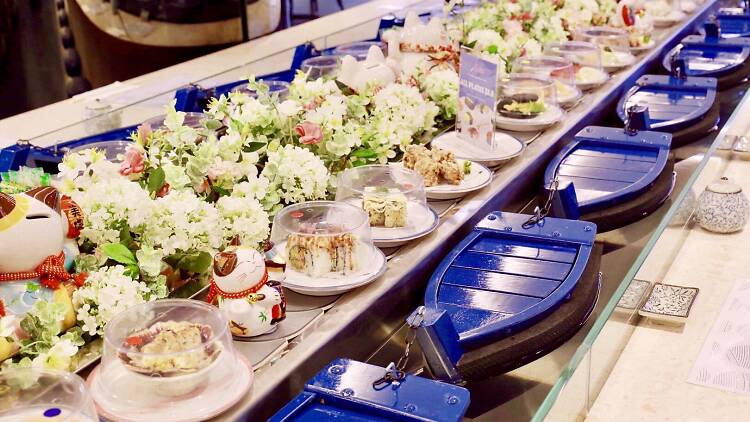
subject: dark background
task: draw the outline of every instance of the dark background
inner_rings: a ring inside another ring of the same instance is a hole
[[[66,80],[56,2],[61,0],[0,0],[0,119],[66,99],[71,92],[70,85],[66,86]],[[324,15],[336,12],[339,8],[336,0],[318,0],[319,14]],[[294,0],[294,14],[309,13],[311,0]],[[343,5],[348,8],[367,0],[343,0]],[[305,19],[294,19],[293,24],[303,23]],[[195,53],[197,55],[205,54],[204,50]]]

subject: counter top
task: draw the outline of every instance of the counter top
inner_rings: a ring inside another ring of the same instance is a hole
[[[639,318],[631,336],[593,404],[586,419],[593,422],[604,421],[610,422],[640,420],[681,421],[737,421],[750,412],[750,401],[747,396],[688,383],[687,379],[706,338],[730,291],[738,279],[747,277],[747,246],[750,242],[750,229],[746,228],[738,233],[723,235],[707,232],[692,221],[685,226],[669,227],[663,234],[637,275],[635,279],[700,288],[700,292],[684,326],[659,325],[646,318]],[[750,162],[721,153],[710,159],[693,188],[696,196],[712,181],[725,176],[740,184],[745,192],[750,191]],[[738,121],[727,129],[727,133],[745,133],[746,122]],[[741,116],[750,112],[750,102],[746,100],[737,114]],[[628,323],[610,320],[607,325]]]

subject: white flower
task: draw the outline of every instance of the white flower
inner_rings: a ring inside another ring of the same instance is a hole
[[[32,367],[37,368],[45,368],[69,371],[72,361],[72,359],[78,351],[78,347],[69,340],[67,339],[58,339],[50,349],[46,352],[41,353],[32,360]]]
[[[0,338],[5,337],[12,337],[19,326],[19,322],[18,318],[14,315],[8,315],[0,318]]]
[[[296,115],[301,112],[302,108],[300,104],[293,100],[285,100],[278,105],[277,109],[283,117],[291,117]]]
[[[268,160],[261,174],[270,181],[269,194],[282,200],[288,204],[325,198],[329,178],[329,174],[322,160],[307,149],[291,145],[286,146],[268,154]]]
[[[240,196],[235,189],[232,196],[223,196],[217,201],[216,205],[224,222],[224,239],[231,239],[238,235],[243,245],[255,248],[259,247],[267,238],[270,232],[270,223],[268,215],[259,201],[254,196]]]
[[[191,250],[204,251],[212,254],[223,246],[221,226],[221,221],[217,209],[211,204],[197,197],[192,190],[184,190],[180,191],[170,190],[169,194],[161,198],[157,198],[150,209],[150,215],[146,218],[141,238],[143,243],[151,245],[165,256],[171,255],[178,251],[185,252]]]
[[[148,299],[152,299],[149,294],[150,290],[146,284],[135,280],[125,274],[125,267],[118,265],[101,269],[89,274],[84,286],[76,290],[73,294],[73,303],[77,310],[76,317],[83,330],[91,335],[103,334],[105,325],[118,313],[130,307],[144,302]],[[61,352],[71,350],[63,345]]]
[[[156,277],[161,273],[162,265],[162,253],[149,245],[141,247],[136,253],[138,264],[140,271],[151,278]]]
[[[373,101],[374,106],[372,111],[370,123],[374,129],[375,139],[370,145],[378,153],[381,163],[395,156],[395,149],[399,147],[404,148],[413,142],[415,138],[423,133],[433,131],[435,124],[435,118],[439,111],[438,107],[430,101],[424,99],[416,87],[399,84],[392,84],[382,89],[374,96]]]
[[[450,120],[455,118],[457,110],[459,82],[459,75],[452,69],[444,68],[431,71],[425,72],[421,84],[422,89],[429,97],[434,102],[440,107],[442,117],[446,120]]]

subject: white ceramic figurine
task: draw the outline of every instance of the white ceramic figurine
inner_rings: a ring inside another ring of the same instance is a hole
[[[257,251],[251,248],[239,246],[228,249],[215,255],[213,269],[213,277],[208,299],[209,303],[217,302],[220,309],[225,310],[230,321],[230,327],[232,334],[238,337],[252,337],[268,333],[276,329],[279,322],[285,318],[286,302],[280,283],[276,281],[269,281],[263,256]]]

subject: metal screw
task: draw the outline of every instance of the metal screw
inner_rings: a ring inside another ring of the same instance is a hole
[[[354,395],[354,391],[350,388],[346,388],[341,391],[341,395],[345,397],[350,397]]]
[[[409,403],[404,406],[404,410],[411,413],[415,412],[417,410],[417,406],[413,404]]]
[[[345,371],[345,369],[340,365],[333,365],[329,370],[330,373],[337,375],[343,374]]]
[[[449,405],[454,405],[459,403],[459,398],[453,395],[447,398],[446,403]]]
[[[552,234],[553,237],[560,237],[560,232],[558,231],[554,231]]]
[[[487,218],[488,220],[492,221],[496,219],[497,218],[494,214],[490,214]]]
[[[584,229],[585,232],[590,232],[592,230],[591,226],[585,226]]]
[[[505,228],[504,226],[504,231],[508,231],[508,232],[512,231],[512,227],[508,226],[506,226]]]

